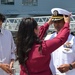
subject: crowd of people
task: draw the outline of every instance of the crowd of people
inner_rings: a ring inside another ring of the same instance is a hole
[[[16,45],[15,45],[11,32],[7,30],[2,28],[2,24],[5,20],[5,16],[2,14],[0,14],[0,75],[14,75],[13,70],[12,71],[15,60],[18,60],[20,67],[20,75],[74,75],[75,73],[75,36],[71,35],[70,32],[70,19],[71,13],[68,11],[64,9],[60,8],[53,8],[51,11],[52,15],[48,21],[43,25],[39,27],[38,26],[38,25],[34,18],[28,17],[30,18],[23,18],[19,25],[19,28],[16,37]],[[55,29],[55,32],[51,34],[48,34],[44,40],[44,36],[50,25],[54,25]],[[15,55],[16,52],[16,57]]]

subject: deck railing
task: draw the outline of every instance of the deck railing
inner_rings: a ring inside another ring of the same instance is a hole
[[[3,28],[7,29],[13,32],[18,30],[18,28],[19,24],[22,19],[23,18],[7,18],[5,22],[3,24]],[[48,19],[52,16],[39,16],[37,17],[33,17],[37,22],[39,26],[43,25],[44,23],[48,21]],[[72,15],[70,24],[70,28],[73,33],[75,30],[75,15]],[[50,31],[54,31],[54,26],[52,24],[49,28]]]

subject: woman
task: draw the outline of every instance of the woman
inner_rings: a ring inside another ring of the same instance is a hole
[[[44,42],[43,37],[45,33],[49,26],[50,25],[52,24],[52,18],[48,19],[50,20],[42,26],[41,26],[39,30],[37,22],[33,19],[31,18],[26,18],[22,19],[21,24],[20,22],[19,29],[17,35],[17,54],[19,62],[21,66],[20,66],[21,68],[20,75],[51,75],[51,72],[49,67],[50,57],[50,53],[51,53],[60,46],[67,40],[69,33],[69,25],[70,19],[71,18],[67,17],[64,16],[65,25],[64,26],[60,31],[57,36],[58,37],[53,38],[55,39],[45,41]]]

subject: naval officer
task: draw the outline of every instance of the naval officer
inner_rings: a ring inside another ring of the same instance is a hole
[[[52,51],[51,57],[51,61],[49,67],[50,65],[51,70],[53,75],[75,75],[75,36],[74,36],[70,34],[69,35],[69,36],[67,40],[63,45],[53,52]],[[64,26],[64,22],[63,15],[67,16],[66,17],[71,14],[70,13],[70,12],[64,9],[60,8],[54,8],[51,10],[53,18],[52,19],[54,24],[54,28],[57,30],[52,34],[50,34],[46,36],[45,40],[51,39],[55,37],[63,26]]]

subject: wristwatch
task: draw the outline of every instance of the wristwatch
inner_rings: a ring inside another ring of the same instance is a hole
[[[69,70],[72,70],[73,68],[73,67],[70,63],[69,65]]]

